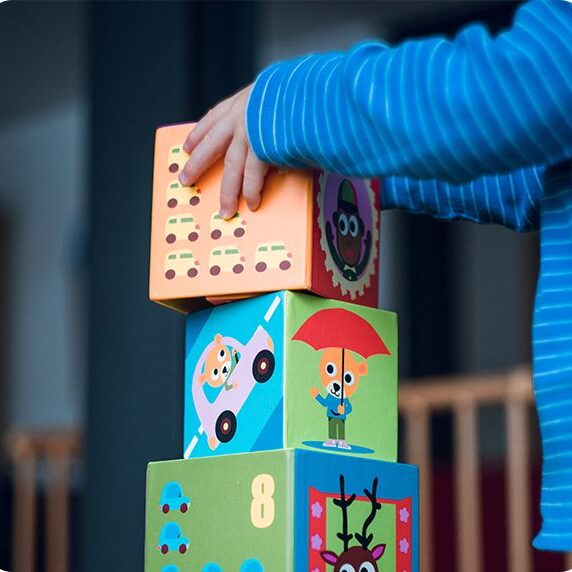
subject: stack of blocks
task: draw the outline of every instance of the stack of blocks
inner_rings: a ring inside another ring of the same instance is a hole
[[[226,222],[217,215],[222,165],[213,166],[194,186],[182,187],[176,178],[187,158],[181,145],[193,125],[180,125],[158,129],[156,137],[151,248],[150,297],[155,301],[188,314],[186,321],[185,401],[183,460],[149,463],[147,483],[145,570],[149,572],[418,572],[418,468],[397,463],[397,316],[377,308],[379,277],[379,186],[375,180],[350,179],[323,172],[273,170],[267,180],[262,208],[251,214],[241,202],[235,217]]]

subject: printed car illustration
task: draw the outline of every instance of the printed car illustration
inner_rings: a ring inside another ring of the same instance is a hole
[[[212,350],[215,342],[211,342],[204,350],[195,368],[192,381],[192,395],[195,408],[208,442],[210,448],[215,449],[221,443],[227,443],[232,440],[237,430],[237,416],[246,401],[257,384],[266,383],[273,376],[275,365],[275,359],[273,351],[273,342],[267,331],[260,325],[245,346],[233,338],[224,336],[217,342],[239,352],[240,358],[226,382],[232,384],[228,390],[223,389],[212,403],[208,400],[200,380],[207,357]]]
[[[166,524],[161,531],[157,548],[163,555],[167,554],[170,551],[178,550],[181,554],[185,554],[189,546],[190,540],[184,536],[180,527],[178,524],[172,522]]]
[[[190,498],[184,495],[181,485],[174,481],[173,482],[167,483],[163,489],[161,494],[159,506],[160,510],[165,514],[169,513],[170,510],[180,510],[181,513],[186,513],[190,503]]]
[[[190,204],[191,206],[195,206],[199,204],[201,191],[198,187],[194,185],[189,187],[181,185],[178,181],[173,181],[168,185],[167,192],[167,206],[170,208],[174,208],[180,205],[185,205]]]
[[[244,236],[245,232],[246,221],[242,219],[238,211],[231,219],[227,220],[223,219],[217,212],[211,218],[210,235],[212,239],[216,240],[224,236],[234,236],[238,238]]]
[[[184,151],[182,145],[177,145],[170,149],[167,162],[168,166],[169,172],[173,173],[177,173],[184,165],[190,156]]]
[[[193,242],[199,239],[200,225],[196,223],[195,219],[189,215],[181,215],[167,218],[165,233],[166,235],[166,242],[172,244],[179,240],[187,240]]]
[[[199,261],[195,258],[190,250],[180,250],[169,252],[166,257],[164,267],[165,273],[165,277],[170,280],[178,276],[186,276],[193,278],[198,275],[199,267]]]
[[[209,259],[209,270],[211,275],[216,276],[222,273],[228,273],[232,272],[236,274],[243,272],[245,259],[240,253],[239,249],[233,245],[229,245],[227,246],[213,249],[210,254]]]
[[[264,572],[264,568],[262,564],[259,560],[255,559],[248,559],[243,562],[240,568],[239,572]]]
[[[272,269],[279,268],[283,270],[288,270],[291,266],[292,253],[287,250],[286,245],[282,242],[272,242],[270,243],[262,243],[256,248],[255,261],[255,269],[259,272],[263,272],[268,269]]]
[[[264,572],[264,568],[259,560],[255,559],[248,559],[243,562],[240,567],[239,572]],[[207,563],[203,568],[201,572],[223,572],[222,568],[219,564],[215,563]]]

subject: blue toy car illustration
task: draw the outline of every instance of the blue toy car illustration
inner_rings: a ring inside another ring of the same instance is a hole
[[[255,559],[248,559],[243,562],[240,568],[240,572],[264,572],[264,568],[259,560]]]
[[[157,548],[163,555],[167,554],[169,551],[178,550],[181,554],[185,554],[187,551],[189,546],[190,540],[184,536],[179,525],[171,522],[166,524],[161,531]]]
[[[181,485],[176,482],[170,482],[164,486],[161,494],[159,508],[165,514],[169,513],[170,510],[180,510],[181,513],[186,513],[190,503],[190,498],[184,495]]]
[[[264,568],[259,560],[255,559],[248,559],[241,564],[239,572],[264,572]],[[203,568],[201,572],[223,572],[222,568],[219,564],[215,563],[207,563]]]

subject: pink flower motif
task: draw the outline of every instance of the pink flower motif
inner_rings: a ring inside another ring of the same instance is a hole
[[[320,503],[316,501],[311,506],[311,512],[312,516],[319,519],[321,516],[323,512],[323,508],[321,504]]]
[[[319,534],[314,534],[311,538],[311,548],[315,550],[320,550],[322,547],[323,541]]]
[[[410,514],[407,508],[403,507],[404,508],[401,508],[399,512],[400,520],[401,522],[406,523],[408,522]]]
[[[405,554],[408,553],[409,549],[409,542],[407,541],[408,540],[404,538],[399,541],[400,552]]]

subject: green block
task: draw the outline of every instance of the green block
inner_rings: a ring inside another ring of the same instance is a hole
[[[343,563],[352,563],[354,572],[418,572],[418,470],[412,466],[356,457],[346,457],[302,450],[287,450],[153,463],[149,464],[147,482],[145,572],[326,572],[340,569],[350,572],[351,568],[342,568]],[[345,514],[339,502],[343,497],[348,503]],[[343,540],[344,534],[350,537],[346,544]]]
[[[293,447],[396,461],[397,450],[397,317],[394,313],[294,292],[278,292],[209,309],[188,315],[186,337],[184,458],[190,458],[278,449]]]

